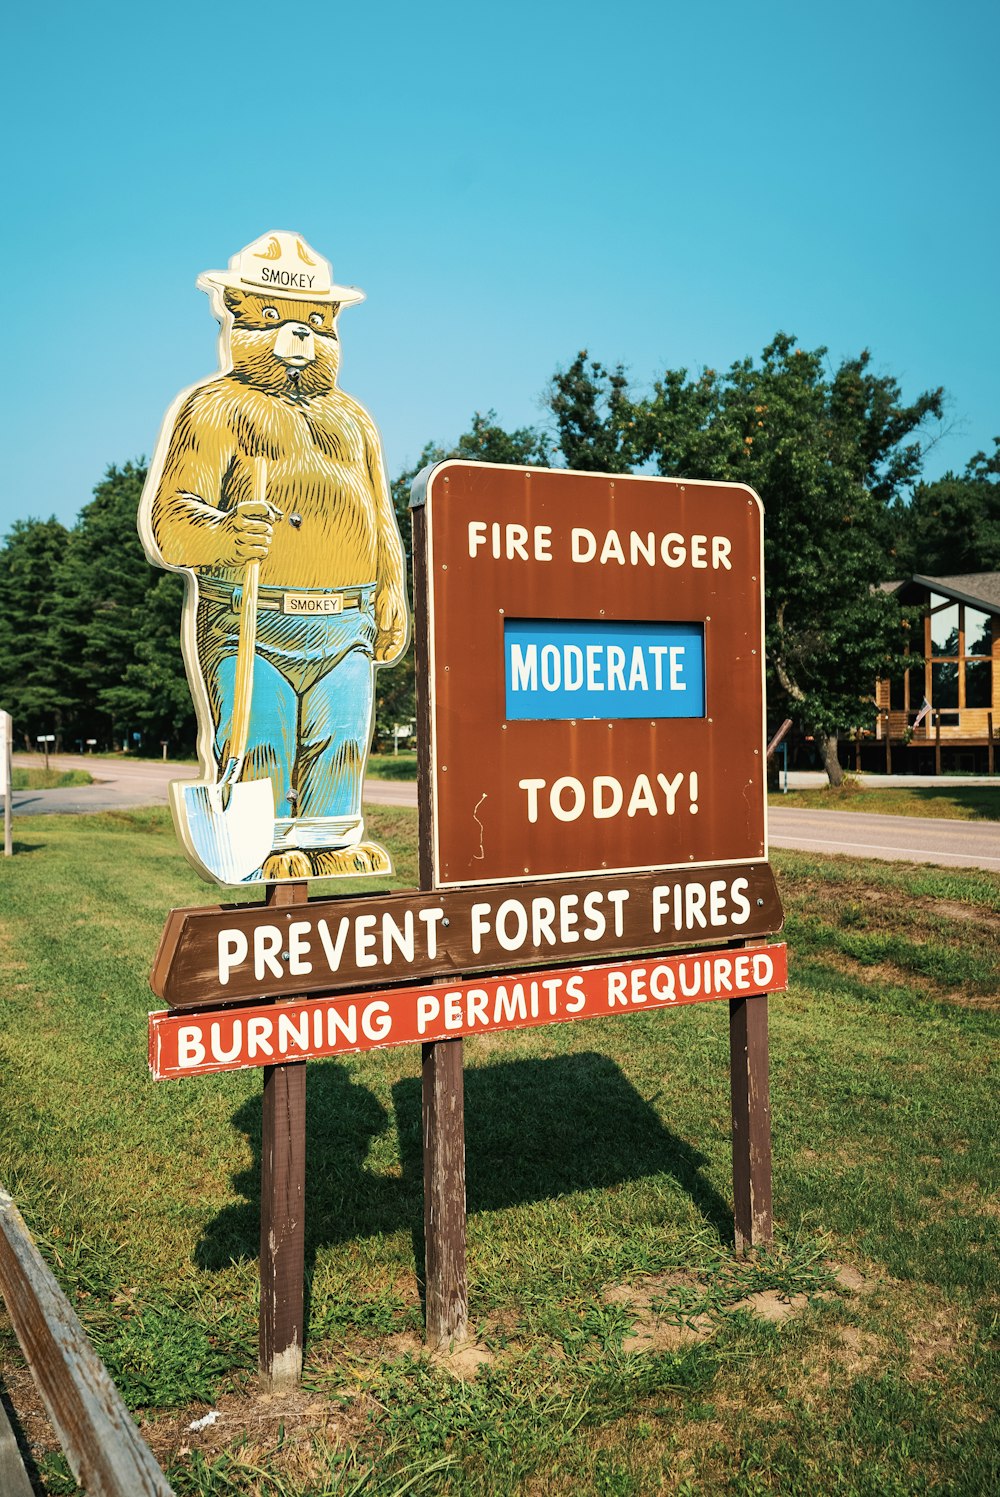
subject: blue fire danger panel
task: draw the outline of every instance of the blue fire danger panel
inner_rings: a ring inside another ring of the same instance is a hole
[[[537,720],[671,718],[697,718],[705,716],[705,662],[704,625],[694,623],[504,619],[506,714],[507,720]]]

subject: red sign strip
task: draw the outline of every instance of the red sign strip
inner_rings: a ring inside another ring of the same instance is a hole
[[[425,986],[401,987],[360,994],[192,1013],[152,1013],[149,1017],[149,1063],[154,1079],[172,1079],[466,1036],[785,990],[787,986],[786,946],[782,943],[718,951],[689,952],[629,961]]]

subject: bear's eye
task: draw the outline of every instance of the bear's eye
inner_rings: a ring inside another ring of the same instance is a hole
[[[324,320],[323,314],[316,312],[309,314],[309,321],[313,326],[318,328],[323,326]]]
[[[269,306],[263,308],[262,313],[262,319],[266,321],[277,322],[279,319],[279,314],[276,308]]]

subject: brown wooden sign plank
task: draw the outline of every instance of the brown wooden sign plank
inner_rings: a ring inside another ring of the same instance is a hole
[[[462,1037],[661,1009],[786,989],[787,959],[784,943],[764,943],[664,953],[573,968],[537,968],[525,972],[457,979],[309,999],[150,1014],[150,1067],[155,1080],[165,1080],[419,1043],[428,1048]],[[454,1095],[443,1111],[449,1118],[461,1115],[461,1096],[454,1077],[441,1073],[435,1082]]]
[[[114,1384],[90,1344],[75,1313],[34,1244],[12,1198],[0,1186],[0,1289],[22,1350],[76,1480],[93,1497],[171,1497],[172,1490],[138,1432]]]
[[[414,597],[428,629],[426,693],[430,716],[430,816],[436,888],[580,873],[748,861],[766,856],[763,687],[762,508],[756,493],[740,484],[512,467],[448,460],[416,480],[411,503],[427,512],[413,549],[424,543],[426,600]]]
[[[334,992],[476,972],[514,970],[536,963],[598,959],[635,952],[772,936],[782,928],[783,913],[773,874],[765,862],[704,869],[538,881],[518,885],[371,895],[361,898],[319,899],[281,908],[261,904],[177,909],[169,914],[150,979],[153,992],[175,1010],[263,998]]]

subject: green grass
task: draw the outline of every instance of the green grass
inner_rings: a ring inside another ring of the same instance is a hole
[[[884,786],[872,787],[847,779],[842,786],[835,788],[829,786],[790,790],[786,793],[772,792],[769,796],[769,805],[816,810],[861,811],[878,814],[968,820],[1000,820],[1000,778],[995,786],[965,786],[953,784],[926,787]]]
[[[987,873],[775,854],[786,909],[793,986],[770,1004],[777,1245],[746,1263],[732,1256],[727,1011],[719,1004],[472,1039],[466,1046],[470,1294],[474,1329],[490,1360],[465,1383],[421,1355],[420,1053],[410,1048],[309,1065],[307,1227],[308,1323],[303,1396],[277,1405],[255,1396],[261,1075],[251,1072],[154,1085],[146,1069],[147,974],[168,907],[216,900],[180,859],[165,810],[86,817],[32,817],[15,822],[16,856],[0,866],[0,1172],[180,1494],[599,1493],[983,1493],[995,1489],[998,1295],[995,1036],[1000,967],[1000,879]],[[372,807],[370,828],[396,850],[399,884],[416,883],[416,813]],[[783,1324],[766,1323],[740,1306],[749,1293],[803,1296]],[[632,1286],[665,1338],[644,1352],[627,1345],[636,1312],[622,1286]],[[37,1453],[49,1492],[74,1490],[59,1455]],[[856,1294],[834,1282],[832,1262],[859,1269],[867,1284]],[[0,1323],[0,1380],[19,1365],[9,1330]],[[224,1411],[211,1436],[184,1433],[208,1405]]]
[[[397,755],[390,753],[372,753],[367,761],[366,776],[374,779],[393,780],[415,780],[417,776],[417,755],[413,752],[401,752]]]
[[[50,768],[29,769],[14,767],[11,772],[12,789],[17,790],[37,790],[54,789],[84,785],[93,783],[93,778],[88,772],[80,770],[62,771]]]

